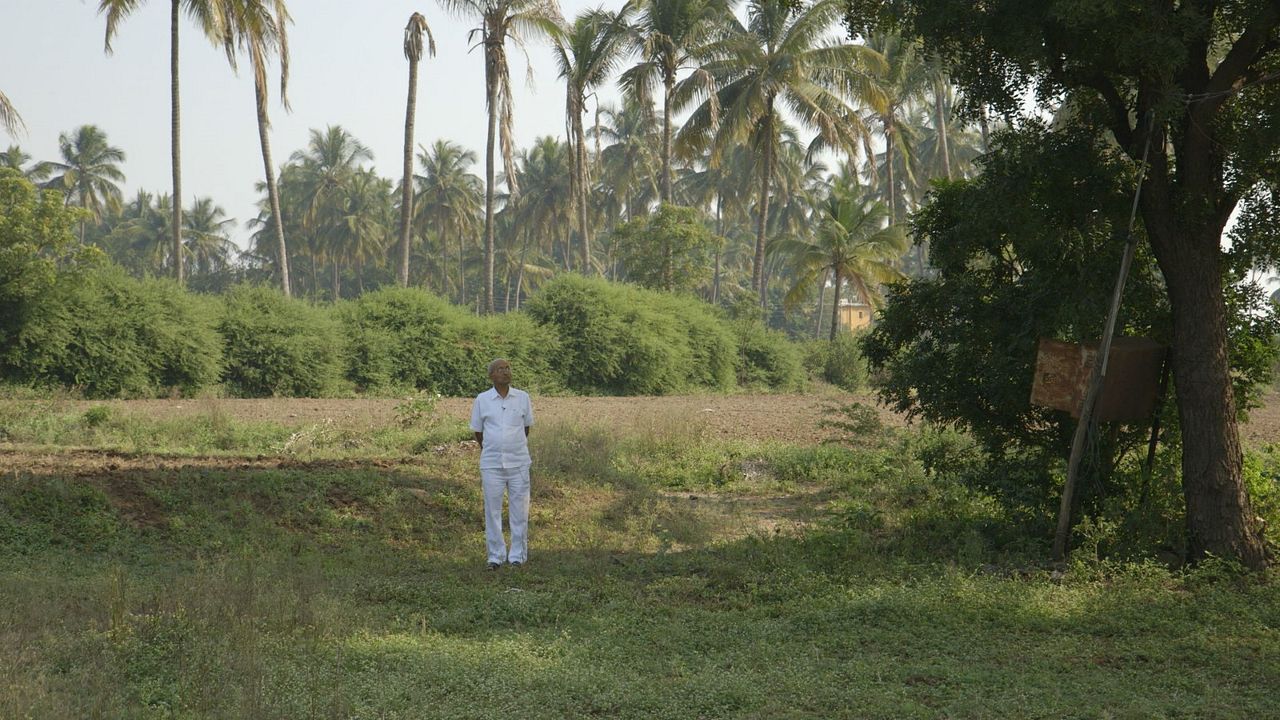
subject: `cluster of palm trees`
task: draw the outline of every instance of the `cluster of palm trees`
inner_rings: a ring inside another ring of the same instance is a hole
[[[903,272],[924,272],[926,249],[911,251],[896,226],[925,198],[930,178],[969,175],[983,139],[956,121],[954,93],[943,69],[907,40],[884,32],[854,43],[842,33],[840,0],[798,5],[787,0],[749,0],[740,8],[728,0],[631,0],[616,11],[592,10],[566,22],[553,0],[440,0],[446,10],[476,22],[469,37],[484,53],[488,123],[482,175],[476,175],[477,153],[445,140],[420,145],[414,138],[417,67],[435,48],[426,19],[415,12],[404,31],[409,83],[402,178],[388,180],[373,173],[369,149],[339,126],[313,131],[308,145],[276,168],[269,138],[267,71],[270,60],[279,59],[282,101],[287,102],[289,14],[284,0],[171,0],[173,194],[120,200],[122,154],[92,125],[63,136],[61,161],[30,165],[16,146],[0,158],[87,210],[81,238],[98,240],[148,272],[168,272],[183,282],[188,270],[270,276],[286,292],[338,298],[375,283],[420,284],[485,313],[514,307],[544,279],[563,269],[622,278],[610,231],[666,202],[699,208],[721,242],[706,297],[716,303],[750,296],[763,305],[772,289],[794,308],[848,284],[865,301],[877,300],[877,285]],[[177,73],[179,29],[183,12],[236,64],[247,57],[252,70],[264,168],[259,216],[251,220],[252,246],[237,260],[224,213],[207,198],[181,208],[180,121]],[[516,148],[508,50],[540,38],[550,39],[565,91],[565,135]],[[117,28],[144,0],[100,0],[109,48]],[[615,80],[623,92],[619,107],[600,103],[598,91]],[[0,95],[0,120],[14,129],[21,119]]]

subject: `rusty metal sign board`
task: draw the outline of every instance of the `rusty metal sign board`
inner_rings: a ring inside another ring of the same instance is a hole
[[[1165,346],[1147,338],[1118,337],[1113,340],[1105,381],[1095,411],[1095,420],[1106,422],[1133,422],[1148,419],[1154,410],[1159,390],[1160,371],[1165,358]],[[1098,351],[1098,342],[1079,344],[1049,339],[1040,339],[1031,397],[1032,404],[1062,410],[1078,418]]]

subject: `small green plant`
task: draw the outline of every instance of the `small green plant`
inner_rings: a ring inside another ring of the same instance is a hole
[[[91,428],[96,428],[104,424],[109,421],[112,415],[110,407],[103,405],[97,405],[91,407],[83,413],[84,424]]]
[[[430,429],[435,427],[439,422],[437,414],[437,407],[441,397],[440,393],[424,391],[408,397],[395,406],[395,416],[397,424],[404,429],[419,428]]]

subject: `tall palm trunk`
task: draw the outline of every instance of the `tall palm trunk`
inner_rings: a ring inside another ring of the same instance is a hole
[[[180,145],[179,56],[180,0],[172,0],[171,7],[171,159],[173,198],[171,221],[171,235],[175,268],[175,276],[179,285],[183,285],[186,278],[182,254],[181,228],[182,224],[181,154]]]
[[[897,193],[894,162],[896,149],[895,144],[895,127],[892,115],[884,117],[886,146],[885,152],[887,191],[887,196],[891,221],[896,223],[898,219],[897,206]]]
[[[949,151],[948,127],[946,121],[944,104],[945,100],[944,88],[941,79],[935,79],[934,88],[937,131],[939,147],[942,157],[945,175],[948,180],[953,178]]]
[[[255,95],[259,135],[269,201],[276,235],[282,291],[286,297],[291,297],[289,266],[278,187],[274,170],[268,130],[269,124],[266,105],[267,91],[260,81],[255,80]],[[175,208],[179,204],[175,198]]]
[[[497,72],[498,62],[495,54],[500,51],[500,46],[495,48],[492,38],[486,38],[485,46],[486,56],[486,97],[488,113],[487,124],[486,153],[485,228],[484,271],[483,275],[484,293],[482,311],[491,315],[494,311],[494,257],[495,253],[494,218],[494,159],[497,116],[498,110],[497,106],[498,84]]]
[[[585,134],[580,112],[575,113],[573,122],[576,141],[575,162],[577,173],[577,218],[581,240],[581,267],[584,274],[591,274],[591,242],[588,225],[587,201],[588,169],[585,142]]]
[[[399,283],[403,288],[408,286],[409,271],[411,223],[413,204],[412,181],[413,156],[412,152],[416,109],[416,93],[419,59],[411,54],[409,61],[409,83],[404,137],[402,194],[401,201],[400,236]]]
[[[723,193],[717,193],[716,216],[716,228],[717,238],[721,240],[717,244],[715,255],[711,305],[717,305],[720,292],[722,270],[723,244]]]
[[[465,252],[464,243],[464,234],[460,228],[457,236],[459,252],[457,263],[458,270],[459,301],[461,305],[465,305],[467,301],[466,296],[465,260],[464,256]]]
[[[814,333],[815,340],[821,338],[821,324],[825,302],[825,295],[826,285],[830,271],[823,273],[822,280],[819,285],[819,294],[818,303],[815,314],[816,319]]]
[[[832,272],[834,276],[833,291],[833,300],[832,319],[829,338],[833,342],[836,338],[839,326],[839,305],[840,299],[842,278],[838,267],[833,267]]]
[[[774,97],[770,96],[766,102],[763,132],[764,156],[761,171],[761,196],[758,204],[759,210],[755,251],[753,259],[753,288],[758,292],[761,308],[766,306],[766,293],[764,281],[764,258],[766,229],[769,210],[769,198],[773,159],[773,139],[772,126]]]
[[[335,258],[332,264],[332,276],[333,298],[333,302],[337,302],[341,298],[340,265],[337,259]]]
[[[672,199],[671,165],[672,149],[672,107],[675,79],[675,71],[664,71],[663,139],[661,191],[661,201],[669,203]]]

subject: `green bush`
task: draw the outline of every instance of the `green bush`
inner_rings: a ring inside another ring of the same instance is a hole
[[[867,387],[868,379],[867,365],[861,351],[861,334],[839,333],[835,340],[814,340],[804,344],[804,365],[811,378],[819,378],[849,392],[857,392]]]
[[[187,394],[217,381],[221,365],[220,341],[213,327],[213,310],[210,302],[185,292],[169,280],[134,280],[114,265],[76,273],[74,282],[65,275],[44,294],[29,304],[28,312],[6,358],[6,376],[35,384],[77,387],[90,397],[146,396],[177,389]]]
[[[553,329],[541,326],[519,313],[479,318],[421,289],[385,288],[340,305],[335,312],[348,338],[345,374],[361,390],[384,391],[407,389],[428,390],[452,396],[474,395],[489,386],[484,368],[496,357],[504,357],[512,362],[517,386],[541,393],[556,392],[564,386],[554,366],[560,347]]]
[[[465,349],[460,345],[458,331],[465,313],[426,291],[400,288],[384,288],[338,306],[335,313],[347,336],[346,377],[362,390],[425,389],[448,394],[458,385],[456,378],[464,377],[470,367]]]
[[[532,318],[542,324],[554,328],[560,339],[559,369],[569,388],[584,392],[605,392],[623,394],[665,394],[698,388],[721,389],[732,387],[736,343],[728,327],[711,307],[693,298],[565,274],[549,283],[527,305]]]
[[[222,313],[218,327],[225,341],[225,361],[224,382],[233,394],[250,397],[283,396],[319,397],[336,394],[343,389],[341,379],[341,345],[338,325],[326,313],[299,300],[290,299],[271,288],[240,286],[224,295]]]
[[[740,385],[751,387],[766,387],[778,390],[791,391],[803,389],[804,373],[799,347],[789,341],[784,334],[768,329],[760,321],[753,319],[742,319],[733,322],[732,327],[737,337],[738,345],[737,380]]]
[[[586,391],[611,387],[618,382],[625,353],[623,337],[626,330],[623,320],[611,300],[610,286],[602,281],[590,280],[574,275],[564,275],[546,284],[526,305],[532,318],[540,324],[553,327],[561,338],[560,369],[569,387],[575,390]]]

